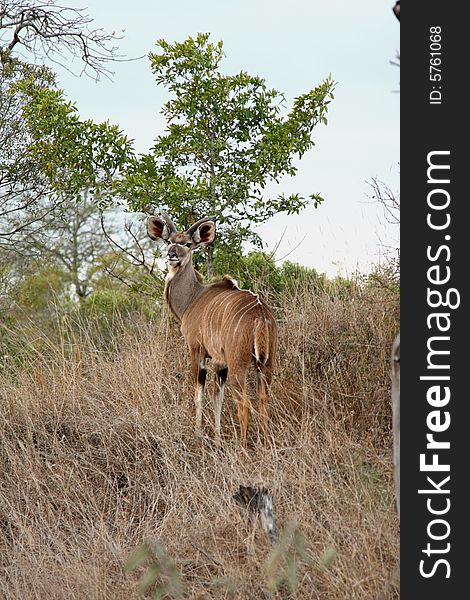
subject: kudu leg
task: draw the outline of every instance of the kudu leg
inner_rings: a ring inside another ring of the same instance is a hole
[[[224,394],[228,371],[226,367],[219,368],[218,366],[215,366],[215,382],[216,384],[214,392],[214,405],[215,427],[215,437],[216,443],[219,447],[221,443],[221,427],[220,425]]]
[[[234,397],[237,403],[238,419],[239,419],[240,427],[241,443],[243,447],[246,447],[247,434],[249,414],[249,402],[246,391],[246,372],[241,373],[236,373],[231,381]]]
[[[198,431],[202,431],[202,420],[204,396],[204,390],[206,378],[205,357],[199,352],[191,352],[191,360],[192,372],[195,383],[195,390],[194,399],[196,410],[196,427]]]
[[[257,388],[260,404],[260,411],[262,419],[264,440],[267,445],[269,433],[269,396],[268,398],[269,387],[271,383],[272,377],[271,369],[265,369],[264,371],[260,370],[257,371]]]

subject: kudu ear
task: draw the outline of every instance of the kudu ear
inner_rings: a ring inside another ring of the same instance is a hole
[[[147,230],[148,236],[152,239],[156,241],[167,241],[170,235],[165,221],[158,217],[150,216],[147,221]]]
[[[197,227],[195,231],[192,235],[192,239],[193,243],[197,246],[205,246],[213,242],[215,238],[216,228],[214,221],[206,221]]]

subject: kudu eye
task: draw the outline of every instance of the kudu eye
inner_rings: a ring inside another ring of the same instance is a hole
[[[185,247],[191,248],[190,247],[192,246],[192,242],[189,242],[185,244],[184,243]]]

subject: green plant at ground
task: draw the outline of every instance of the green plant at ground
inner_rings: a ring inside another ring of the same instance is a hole
[[[273,548],[265,562],[265,569],[268,586],[271,591],[279,591],[285,584],[291,594],[295,599],[299,581],[299,563],[309,564],[311,557],[306,548],[305,539],[294,523],[290,523],[281,534],[278,544]]]
[[[167,553],[163,546],[160,543],[156,542],[152,544],[147,543],[140,546],[129,558],[124,567],[125,571],[131,573],[139,567],[146,566],[146,570],[142,576],[139,585],[139,590],[141,594],[145,594],[152,589],[153,593],[152,597],[156,600],[167,598],[177,599],[184,597],[182,582],[175,563]]]

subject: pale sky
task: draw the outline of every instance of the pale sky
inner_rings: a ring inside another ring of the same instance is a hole
[[[68,6],[86,6],[96,25],[111,31],[125,30],[125,36],[119,44],[121,53],[129,57],[145,56],[139,61],[115,63],[113,81],[102,80],[97,83],[85,76],[75,77],[59,69],[59,83],[70,100],[76,103],[82,117],[116,124],[134,141],[137,152],[146,152],[165,127],[159,110],[168,98],[164,89],[156,86],[146,54],[156,49],[155,42],[162,37],[170,42],[181,41],[200,32],[211,32],[211,41],[223,40],[226,57],[220,69],[226,73],[245,71],[265,78],[268,86],[284,92],[289,107],[293,98],[312,89],[330,73],[337,83],[334,100],[330,106],[327,125],[314,130],[315,148],[303,157],[296,177],[282,181],[275,193],[321,194],[326,200],[317,210],[311,207],[294,216],[278,215],[257,230],[271,249],[282,238],[277,255],[315,268],[330,275],[351,273],[357,269],[365,272],[382,257],[381,244],[398,245],[398,230],[386,223],[380,207],[367,197],[372,193],[367,183],[374,177],[384,181],[394,192],[399,193],[399,70],[390,64],[399,49],[400,26],[392,11],[394,0],[363,0],[359,3],[345,0],[237,0],[173,0],[87,0],[67,0]]]

